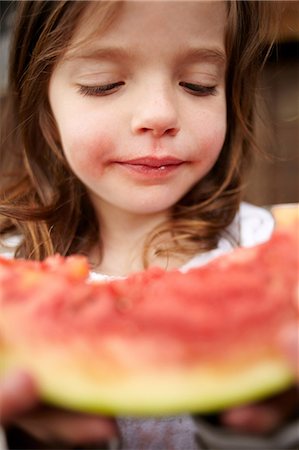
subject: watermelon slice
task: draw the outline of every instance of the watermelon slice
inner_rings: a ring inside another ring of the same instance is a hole
[[[294,375],[279,343],[284,333],[298,333],[298,236],[296,227],[283,230],[276,230],[269,241],[253,248],[239,249],[200,268],[184,273],[175,270],[168,272],[155,268],[107,283],[88,283],[89,268],[85,257],[75,256],[65,258],[58,256],[51,257],[42,262],[0,259],[0,346],[1,358],[0,371],[5,372],[17,367],[24,367],[36,377],[45,401],[76,410],[109,414],[156,415],[188,412],[212,412],[235,405],[259,399],[283,390],[294,383]]]

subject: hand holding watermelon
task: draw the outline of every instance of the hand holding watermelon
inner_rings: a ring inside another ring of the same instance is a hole
[[[78,419],[75,414],[63,411],[63,418],[60,410],[51,409],[51,418],[49,408],[46,414],[41,414],[42,408],[38,407],[39,401],[37,388],[32,378],[24,372],[17,372],[12,374],[0,383],[1,422],[7,425],[13,423],[25,429],[33,439],[39,438],[39,443],[41,438],[45,445],[50,445],[48,433],[52,430],[52,439],[56,442],[63,442],[65,446],[81,445],[93,441],[98,443],[105,440],[117,439],[117,429],[113,420],[96,417],[90,418],[86,417]],[[233,430],[250,433],[267,433],[279,427],[292,412],[296,405],[296,393],[294,388],[274,398],[256,405],[247,405],[223,412],[221,416],[221,424]],[[286,358],[290,357],[291,366],[298,362],[295,353],[286,351]],[[79,436],[73,432],[78,430],[79,425]],[[60,427],[56,429],[59,422]]]
[[[16,371],[13,373],[8,375],[1,380],[0,385],[0,395],[1,413],[0,415],[1,423],[6,424],[13,420],[18,416],[30,410],[38,404],[39,399],[37,386],[30,375],[25,372],[20,371]]]
[[[37,386],[33,379],[28,373],[18,370],[6,376],[0,383],[0,398],[1,410],[0,421],[4,426],[13,427],[14,440],[18,439],[15,433],[25,432],[27,435],[21,435],[20,440],[20,444],[25,445],[24,439],[29,439],[36,445],[48,445],[53,445],[56,449],[57,445],[67,448],[89,444],[92,445],[102,443],[117,438],[118,431],[115,421],[111,418],[104,418],[99,416],[82,414],[47,406],[43,406],[40,402]],[[29,446],[26,441],[26,448]],[[15,427],[19,428],[17,432]]]
[[[294,417],[298,406],[298,392],[296,387],[294,387],[278,395],[264,401],[259,402],[255,404],[242,405],[233,409],[223,412],[221,416],[221,424],[235,431],[248,433],[259,434],[270,433],[276,430],[278,430],[281,425],[289,420],[289,418]]]

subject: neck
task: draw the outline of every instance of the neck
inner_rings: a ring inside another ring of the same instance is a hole
[[[143,257],[144,247],[147,237],[156,227],[164,222],[168,216],[168,212],[159,213],[148,215],[139,215],[131,213],[109,205],[104,206],[98,212],[100,227],[100,237],[99,241],[102,243],[101,258],[99,248],[94,248],[90,255],[90,259],[96,271],[110,275],[119,276],[125,276],[132,272],[136,271],[143,270]],[[149,266],[153,265],[162,267],[166,269],[179,264],[164,257],[157,257],[152,250],[149,255]]]

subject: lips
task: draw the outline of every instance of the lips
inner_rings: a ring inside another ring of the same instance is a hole
[[[146,180],[151,182],[154,181],[166,179],[176,173],[186,162],[186,161],[177,158],[172,156],[157,157],[147,156],[146,157],[134,158],[126,160],[116,161],[115,163],[123,170],[129,171],[130,175],[135,177],[139,180]]]
[[[177,166],[183,163],[184,161],[174,157],[167,157],[159,158],[147,157],[137,158],[124,161],[122,161],[123,164],[127,164],[135,166],[143,166],[151,168],[157,168],[169,166]]]

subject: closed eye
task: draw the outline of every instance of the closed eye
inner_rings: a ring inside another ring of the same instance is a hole
[[[180,82],[179,85],[183,87],[186,91],[191,93],[192,95],[199,96],[204,96],[215,95],[216,93],[216,86],[206,86],[198,84],[191,83],[185,82]]]
[[[86,96],[105,96],[113,93],[117,91],[119,87],[125,84],[125,83],[121,81],[122,82],[111,83],[103,85],[94,86],[90,86],[80,85],[78,91],[81,95]]]

